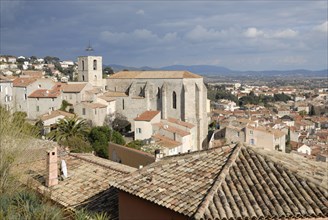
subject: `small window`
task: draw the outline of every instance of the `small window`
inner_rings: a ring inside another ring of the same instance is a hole
[[[125,107],[124,98],[123,100],[122,98],[122,108],[124,111]]]
[[[173,91],[172,98],[173,103],[172,104],[173,109],[176,109],[177,107],[177,98],[176,93],[177,92]]]
[[[52,101],[54,101],[54,98],[52,98]]]
[[[93,70],[97,70],[97,60],[93,60]]]
[[[27,98],[27,94],[24,94],[24,100],[28,99]]]
[[[82,77],[82,81],[85,81],[85,78],[83,74]]]
[[[251,131],[248,133],[253,134],[253,130],[249,130]]]
[[[82,110],[82,115],[86,115],[86,109],[84,107]]]
[[[142,133],[142,129],[141,128],[137,128],[136,133],[142,134],[140,133]]]
[[[39,83],[38,88],[41,88],[41,84],[40,85]]]
[[[157,99],[160,99],[161,97],[161,90],[162,89],[158,88],[157,97]]]
[[[36,106],[36,111],[39,112],[40,108],[39,110],[39,106]]]
[[[85,70],[84,61],[82,59],[82,70]],[[83,80],[84,82],[84,79]]]

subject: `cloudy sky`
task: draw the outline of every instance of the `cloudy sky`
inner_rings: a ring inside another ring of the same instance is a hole
[[[84,50],[90,40],[94,50],[94,54],[103,56],[103,64],[117,64],[140,67],[144,66],[159,67],[178,64],[187,65],[201,64],[222,66],[236,70],[270,70],[275,69],[282,70],[303,68],[314,70],[326,69],[328,56],[327,34],[328,30],[328,1],[285,1],[281,0],[271,1],[190,1],[186,0],[174,1],[159,1],[155,0],[141,1],[96,1],[92,0],[48,1],[33,0],[27,1],[1,0],[1,24],[0,53],[5,54],[43,57],[47,55],[56,56],[62,59],[76,60],[76,57],[87,54]]]

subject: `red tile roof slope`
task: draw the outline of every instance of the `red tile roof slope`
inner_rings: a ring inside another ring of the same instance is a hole
[[[160,111],[146,111],[144,112],[133,120],[137,121],[151,121],[154,117],[160,113]]]
[[[29,95],[28,97],[31,98],[58,98],[56,97],[60,96],[61,92],[58,90],[52,90],[42,89],[38,89],[40,90],[36,90]]]
[[[158,162],[147,166],[139,170],[118,182],[114,183],[114,187],[133,195],[194,219],[266,219],[301,218],[328,217],[328,192],[326,188],[312,181],[311,177],[304,177],[284,166],[251,149],[240,146],[224,150],[217,148],[165,158]]]
[[[16,87],[26,87],[31,84],[37,80],[36,78],[16,78],[13,82],[13,86]]]

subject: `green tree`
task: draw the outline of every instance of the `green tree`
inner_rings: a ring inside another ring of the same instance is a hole
[[[60,108],[61,111],[67,111],[67,107],[70,106],[72,106],[72,104],[71,104],[65,100],[63,100]]]
[[[114,133],[112,133],[110,141],[117,144],[124,145],[125,145],[125,141],[123,137],[119,132],[115,131],[112,132]]]
[[[79,138],[82,144],[83,141],[86,145],[87,143],[87,137],[89,133],[90,129],[85,119],[83,119],[76,117],[72,117],[74,118],[68,118],[60,119],[55,130],[51,131],[48,135],[49,140],[50,139],[55,140],[61,145],[66,145],[72,149],[70,150],[77,150],[74,148],[79,147],[72,143],[76,143]],[[77,149],[78,151],[81,149]]]
[[[97,155],[104,158],[108,158],[108,144],[110,141],[117,144],[124,145],[125,143],[123,136],[118,132],[116,131],[111,130],[108,126],[100,126],[96,127],[93,127],[90,132],[89,135],[88,139]]]
[[[115,73],[114,72],[113,70],[110,66],[106,66],[108,67],[103,68],[103,73],[102,71],[103,75],[103,78],[107,78],[107,75],[111,75]]]
[[[143,141],[139,140],[135,140],[130,142],[125,146],[139,150],[141,150],[141,148],[144,144],[143,145]]]
[[[274,100],[277,101],[287,102],[287,101],[291,100],[291,97],[283,93],[281,94],[274,94]]]
[[[117,113],[116,112],[115,118],[112,123],[112,128],[116,131],[122,132],[128,130],[129,130],[130,123],[124,115]]]

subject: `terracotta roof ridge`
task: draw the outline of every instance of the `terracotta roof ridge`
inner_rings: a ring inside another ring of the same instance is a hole
[[[83,154],[75,153],[69,153],[69,155],[85,161],[91,163],[98,165],[105,168],[109,168],[110,169],[124,174],[128,174],[132,172],[123,169],[115,168],[112,166],[95,161],[87,158],[83,157],[83,155],[90,156],[94,155],[90,153],[81,153]],[[108,161],[110,161],[109,159]]]
[[[251,151],[254,152],[262,157],[267,161],[269,161],[276,165],[280,166],[282,169],[287,170],[295,175],[300,178],[310,182],[323,188],[327,190],[328,190],[328,184],[326,187],[326,185],[316,181],[314,177],[299,174],[299,169],[297,169],[290,167],[285,163],[281,162],[277,159],[278,160],[273,159],[269,156],[265,155],[265,153],[260,150],[256,148],[253,148],[249,146],[246,146],[246,149]]]
[[[212,186],[208,191],[208,192],[201,203],[199,205],[196,211],[193,215],[194,219],[202,219],[206,210],[213,198],[213,197],[222,183],[225,179],[226,175],[228,174],[231,167],[235,162],[239,154],[242,147],[242,144],[238,143],[234,148],[228,157],[226,162],[221,170],[217,176]]]
[[[210,151],[220,150],[223,147],[221,146],[217,147],[215,147],[208,149],[199,150],[190,152],[181,153],[173,155],[166,156],[162,158],[159,162],[164,161],[167,159],[175,157],[179,157],[193,155],[197,155],[201,153],[208,153]],[[225,147],[228,145],[223,146]]]

